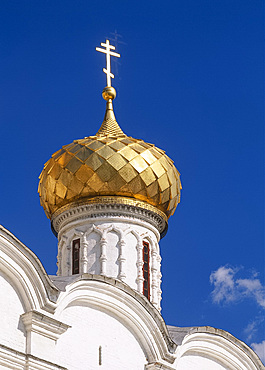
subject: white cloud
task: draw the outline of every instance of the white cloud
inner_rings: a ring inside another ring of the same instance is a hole
[[[213,286],[213,291],[211,292],[211,296],[214,303],[218,304],[222,304],[236,303],[245,299],[250,299],[256,303],[259,308],[265,308],[265,287],[263,286],[258,278],[258,274],[256,271],[248,272],[248,278],[242,277],[245,268],[241,267],[239,268],[226,265],[224,266],[220,266],[217,270],[212,272],[210,276],[210,282]],[[250,343],[254,340],[257,334],[261,329],[262,324],[264,321],[264,315],[259,315],[251,320],[244,330],[247,342]],[[263,363],[265,363],[265,339],[261,343],[252,343],[251,346],[260,358]]]
[[[221,301],[227,302],[231,302],[236,300],[236,294],[235,287],[234,276],[237,271],[233,268],[225,266],[221,266],[215,271],[211,273],[210,278],[210,282],[214,285],[214,289],[212,292],[212,296],[213,302],[218,303],[223,302]]]
[[[210,282],[214,287],[214,288],[211,294],[214,303],[228,303],[240,301],[246,298],[254,299],[259,307],[265,308],[265,289],[258,278],[256,272],[252,272],[250,278],[236,278],[236,274],[238,274],[238,272],[243,270],[243,268],[233,267],[227,265],[225,266],[220,266],[217,270],[212,272],[210,276]]]
[[[245,333],[247,337],[246,338],[247,342],[250,342],[259,330],[261,326],[261,325],[264,321],[264,317],[262,314],[261,316],[257,316],[255,319],[251,320],[245,329],[244,328],[244,333]]]
[[[241,294],[247,297],[251,297],[255,299],[258,304],[259,305],[264,308],[265,308],[265,295],[264,288],[261,283],[259,279],[255,279],[253,278],[251,279],[238,279],[236,282],[237,285],[239,290],[240,290]]]
[[[263,363],[265,364],[265,340],[261,341],[263,342],[257,343],[252,343],[251,346],[253,349],[257,354]]]

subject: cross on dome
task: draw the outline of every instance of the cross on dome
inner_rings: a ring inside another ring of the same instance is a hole
[[[107,86],[110,87],[111,87],[111,78],[114,78],[114,74],[111,73],[110,56],[120,57],[120,54],[116,53],[111,50],[115,50],[115,47],[109,43],[109,41],[107,38],[106,43],[101,43],[101,46],[105,47],[107,49],[101,49],[103,48],[96,47],[96,51],[98,51],[106,54],[106,68],[103,68],[103,72],[106,73],[107,81]]]

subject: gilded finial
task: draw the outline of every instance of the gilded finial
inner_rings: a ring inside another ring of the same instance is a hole
[[[114,100],[116,96],[116,90],[111,85],[111,78],[114,78],[114,74],[111,73],[110,56],[120,57],[120,54],[116,53],[110,50],[115,50],[114,46],[110,45],[109,40],[106,40],[106,43],[101,43],[101,45],[107,49],[104,49],[97,47],[96,48],[97,51],[102,52],[106,54],[106,68],[103,68],[103,72],[106,73],[107,82],[107,86],[103,90],[102,94],[103,98],[107,101],[106,106],[106,111],[104,119],[102,124],[99,130],[95,136],[104,136],[109,135],[119,137],[126,136],[121,129],[118,124],[116,120],[113,108],[112,100]]]
[[[116,96],[116,90],[111,86],[106,86],[103,90],[102,95],[103,99],[105,99],[107,101],[111,99],[112,100],[114,100]]]

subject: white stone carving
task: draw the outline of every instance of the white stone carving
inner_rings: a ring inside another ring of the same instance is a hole
[[[139,224],[139,220],[146,222],[154,227],[158,231],[158,235],[163,232],[167,229],[167,221],[158,214],[148,210],[138,207],[130,205],[120,204],[89,204],[74,206],[70,209],[68,209],[59,214],[54,216],[51,220],[53,228],[57,234],[70,222],[79,221],[83,219],[90,220],[92,224],[94,219],[105,219],[114,220],[118,218],[130,218],[132,224],[136,219]]]
[[[124,256],[124,252],[123,250],[126,244],[125,240],[124,239],[120,239],[118,246],[119,246],[120,252],[118,260],[120,263],[120,271],[118,277],[120,280],[124,281],[126,277],[126,273],[124,269],[124,263],[126,262],[126,258]]]
[[[129,211],[124,205],[122,214],[120,214],[120,206],[110,208],[109,205],[101,205],[99,214],[96,204],[89,207],[89,212],[86,206],[80,206],[70,211],[66,211],[55,218],[54,222],[59,227],[58,231],[58,276],[72,276],[72,244],[74,239],[80,238],[80,264],[79,269],[80,273],[86,273],[90,272],[99,274],[105,276],[113,277],[125,282],[142,294],[143,292],[143,241],[146,240],[150,246],[150,300],[159,311],[160,309],[161,294],[158,274],[160,270],[160,265],[156,260],[160,254],[158,244],[160,236],[158,226],[158,224],[153,222],[154,215],[147,211],[141,213],[141,218],[137,217],[132,217],[131,206]],[[92,217],[91,213],[93,209],[98,211]],[[145,221],[141,220],[144,216]],[[94,237],[97,233],[98,237]],[[138,215],[138,208],[136,214]]]
[[[28,334],[35,333],[55,341],[59,339],[60,335],[64,333],[70,326],[41,313],[37,311],[31,311],[21,315],[22,320]],[[28,345],[30,346],[32,341],[28,339]],[[31,352],[29,347],[27,353],[31,353]]]

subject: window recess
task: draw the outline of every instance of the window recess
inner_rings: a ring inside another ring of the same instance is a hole
[[[80,266],[80,239],[74,239],[72,243],[72,274],[79,274]]]
[[[143,295],[150,300],[150,266],[149,268],[150,262],[149,264],[150,257],[149,259],[150,252],[149,243],[144,241],[143,244],[143,279],[144,277],[143,286]]]

